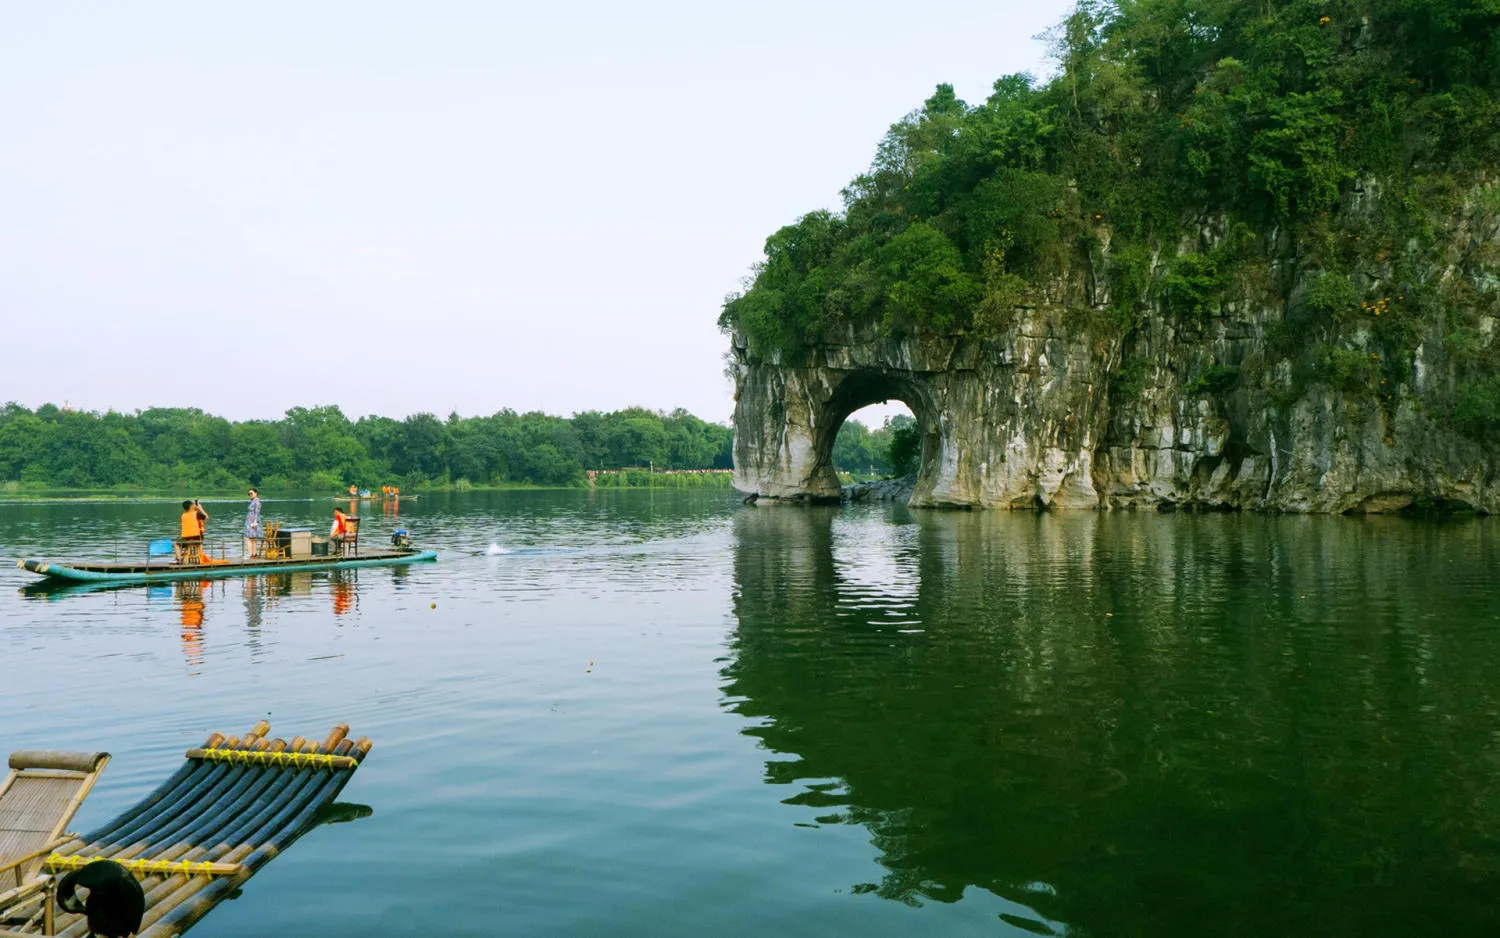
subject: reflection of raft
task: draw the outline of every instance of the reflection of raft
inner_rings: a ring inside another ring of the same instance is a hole
[[[350,811],[329,813],[333,801],[370,749],[369,739],[349,740],[347,725],[337,725],[323,742],[264,738],[270,725],[262,721],[242,740],[214,733],[201,748],[188,750],[186,764],[151,795],[87,837],[70,836],[47,854],[43,869],[56,875],[103,857],[119,862],[138,877],[146,894],[146,912],[140,935],[144,938],[165,938],[183,933],[307,830],[323,821],[352,819]],[[40,874],[0,894],[0,935],[85,934],[82,917],[58,911],[52,899],[53,877]]]
[[[291,571],[339,569],[396,565],[435,561],[436,551],[409,549],[375,549],[362,551],[352,556],[297,558],[274,560],[255,559],[201,564],[153,563],[143,564],[25,559],[17,562],[19,568],[52,579],[87,582],[142,583],[189,579],[209,579]]]

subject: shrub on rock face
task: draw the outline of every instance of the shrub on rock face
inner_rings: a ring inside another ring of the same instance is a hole
[[[1486,437],[1500,431],[1500,376],[1491,376],[1487,379],[1466,385],[1459,390],[1453,414],[1455,425],[1476,436]]]
[[[1197,253],[1187,253],[1176,259],[1163,281],[1163,292],[1168,312],[1186,319],[1203,319],[1215,312],[1222,292],[1219,268],[1215,258]]]
[[[1203,369],[1185,384],[1184,389],[1188,394],[1222,394],[1228,392],[1238,384],[1241,370],[1236,366],[1212,365]]]
[[[1303,301],[1309,320],[1318,324],[1339,322],[1358,312],[1360,300],[1358,291],[1348,276],[1338,274],[1324,273],[1312,280],[1307,289]]]
[[[1350,393],[1368,393],[1373,385],[1379,382],[1380,367],[1378,355],[1355,349],[1333,348],[1325,350],[1319,358],[1316,373],[1319,377],[1338,390]]]

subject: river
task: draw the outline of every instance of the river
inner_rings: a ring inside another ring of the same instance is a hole
[[[141,798],[211,731],[239,734],[266,718],[274,734],[320,736],[338,720],[376,745],[341,797],[372,807],[369,817],[313,830],[195,928],[194,935],[832,935],[1329,935],[1496,934],[1500,919],[1500,553],[1494,521],[1130,513],[929,513],[894,507],[744,507],[727,493],[575,491],[425,495],[392,517],[364,507],[367,545],[401,524],[441,555],[437,564],[81,592],[34,592],[21,570],[0,572],[0,749],[109,749],[115,757],[73,826],[85,832]],[[0,504],[0,556],[134,555],[177,523],[171,502]],[[270,499],[265,517],[327,524],[331,503]],[[210,503],[210,535],[237,536],[244,503]]]

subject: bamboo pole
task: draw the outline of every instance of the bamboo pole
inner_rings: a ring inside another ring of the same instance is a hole
[[[349,731],[349,725],[344,723],[339,723],[334,726],[321,745],[320,751],[324,753],[331,753],[336,745],[346,736]]]
[[[220,855],[223,862],[240,862],[253,851],[263,835],[272,836],[285,834],[285,817],[295,809],[322,803],[316,794],[331,783],[340,788],[345,780],[319,781],[317,773],[297,773],[304,776],[289,795],[285,794],[264,806],[238,829],[224,832],[225,840],[213,848],[198,848],[190,853],[205,852],[208,856]],[[181,904],[190,900],[203,889],[213,887],[214,883],[192,883],[181,877],[165,882],[159,895],[154,891],[147,923],[143,923],[142,935],[147,934],[150,924]],[[237,885],[254,873],[253,867],[242,875],[229,878]],[[217,899],[207,903],[193,916],[193,921],[216,903]],[[240,841],[240,845],[231,849],[228,844]],[[173,933],[165,930],[159,934]]]
[[[331,801],[348,780],[347,774],[342,778],[335,774],[328,777],[307,802],[287,823],[282,824],[280,832],[254,851],[246,855],[241,862],[252,871],[245,878],[274,857],[304,831],[320,806]],[[143,928],[141,938],[166,938],[186,930],[239,884],[237,876],[213,882],[186,899],[169,914],[157,919],[156,928]],[[357,754],[361,757],[369,750],[368,739],[362,748],[351,744],[343,751]]]

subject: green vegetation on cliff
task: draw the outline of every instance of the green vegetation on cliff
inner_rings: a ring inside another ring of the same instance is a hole
[[[888,131],[870,168],[845,189],[843,212],[814,211],[770,236],[749,287],[726,301],[720,325],[739,331],[760,354],[790,356],[841,326],[875,327],[886,334],[999,335],[1020,305],[1066,304],[1073,321],[1105,338],[1128,340],[1152,309],[1191,331],[1248,302],[1279,310],[1266,361],[1289,360],[1296,390],[1312,381],[1389,401],[1410,378],[1414,351],[1434,324],[1454,370],[1445,401],[1455,423],[1473,434],[1500,434],[1500,344],[1488,341],[1496,308],[1492,244],[1479,254],[1484,270],[1452,270],[1442,254],[1463,224],[1490,229],[1500,220],[1500,188],[1492,188],[1500,158],[1500,8],[1492,0],[1085,0],[1049,35],[1058,72],[1041,84],[1022,74],[1001,78],[984,104],[968,105],[946,85]],[[1215,365],[1190,380],[1209,393],[1264,377]],[[1138,390],[1144,374],[1124,343],[1112,393]]]
[[[403,420],[374,416],[351,421],[336,407],[294,408],[281,420],[234,422],[193,409],[151,409],[133,414],[77,412],[44,405],[33,412],[14,403],[0,406],[0,481],[40,487],[228,490],[254,484],[266,489],[341,490],[352,482],[369,488],[393,482],[409,491],[430,485],[581,485],[585,470],[655,465],[657,470],[729,468],[732,431],[679,410],[666,414],[636,408],[609,413],[590,411],[567,418],[505,410],[491,416],[442,420],[430,414],[415,414]]]

